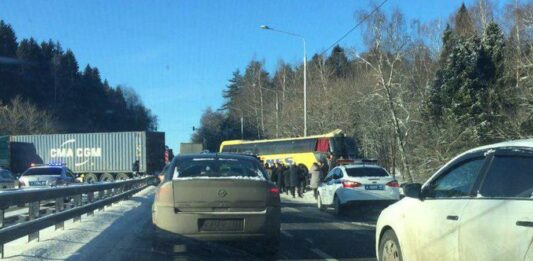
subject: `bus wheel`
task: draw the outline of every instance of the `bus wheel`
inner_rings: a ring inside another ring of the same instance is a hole
[[[84,175],[84,182],[87,183],[94,183],[98,182],[98,177],[93,173],[89,173]]]
[[[105,173],[101,175],[100,180],[102,182],[112,182],[114,181],[114,177],[109,173]]]

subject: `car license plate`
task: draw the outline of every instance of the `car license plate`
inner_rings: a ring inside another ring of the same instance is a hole
[[[382,185],[365,185],[365,190],[384,190],[384,186]]]
[[[46,181],[30,181],[29,184],[31,186],[42,186],[46,185]]]
[[[244,221],[243,219],[200,219],[199,222],[199,230],[201,231],[212,232],[216,231],[219,232],[232,232],[243,231],[243,227]]]

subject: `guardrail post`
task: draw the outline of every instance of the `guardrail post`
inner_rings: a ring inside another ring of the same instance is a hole
[[[88,193],[87,194],[87,200],[89,204],[93,202],[94,200],[94,192],[90,192]],[[87,216],[91,216],[94,215],[94,211],[92,210],[88,212],[87,211]]]
[[[0,229],[3,228],[4,224],[3,223],[4,219],[4,215],[5,211],[4,209],[0,209]]]
[[[3,228],[4,224],[3,225],[4,215],[5,210],[4,209],[0,209],[0,229]],[[3,259],[4,257],[4,245],[2,244],[0,244],[0,258]]]
[[[55,203],[56,213],[61,212],[64,210],[65,206],[64,201],[65,201],[63,197],[58,197],[60,198],[56,198]],[[58,222],[60,223],[55,224],[55,230],[62,229],[64,229],[64,221]]]
[[[40,203],[38,200],[37,202],[33,202],[29,203],[29,219],[32,220],[38,218],[39,214],[39,211]],[[28,236],[28,242],[35,240],[39,241],[39,231],[35,231],[37,232],[30,233]]]
[[[80,195],[75,195],[74,198],[74,207],[77,207],[81,206],[82,200],[82,194],[78,194]],[[81,214],[80,216],[76,216],[73,218],[73,222],[76,222],[81,221]]]
[[[105,198],[105,190],[100,190],[102,191],[98,191],[98,199],[101,200],[104,198]],[[106,206],[101,206],[99,209],[99,211],[103,211],[105,207]]]

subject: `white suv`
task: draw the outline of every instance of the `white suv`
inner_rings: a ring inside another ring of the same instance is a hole
[[[318,189],[317,205],[320,210],[324,210],[328,206],[333,206],[336,214],[340,214],[343,208],[349,205],[380,202],[383,203],[391,203],[399,200],[400,195],[399,190],[399,185],[395,179],[386,170],[381,167],[376,165],[360,164],[350,164],[336,167],[330,171]]]
[[[449,261],[462,260],[496,260],[531,261],[533,257],[533,139],[529,139],[496,144],[477,148],[466,152],[453,159],[434,174],[424,185],[416,184],[409,184],[404,187],[405,198],[382,211],[376,226],[376,251],[379,260],[432,260],[436,261],[443,260]]]

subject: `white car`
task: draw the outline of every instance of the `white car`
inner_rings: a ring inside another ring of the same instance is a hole
[[[527,261],[533,260],[533,139],[529,139],[496,144],[477,148],[466,152],[453,159],[436,172],[425,184],[409,184],[404,187],[405,198],[382,211],[376,226],[376,253],[380,261],[398,260],[419,261],[431,260],[462,261],[479,260],[488,261],[492,260]]]
[[[350,164],[336,167],[330,171],[318,189],[317,205],[320,210],[324,210],[328,206],[333,206],[336,214],[340,214],[345,206],[366,203],[391,203],[399,200],[400,196],[398,182],[386,170],[381,167],[376,165],[360,164]]]

